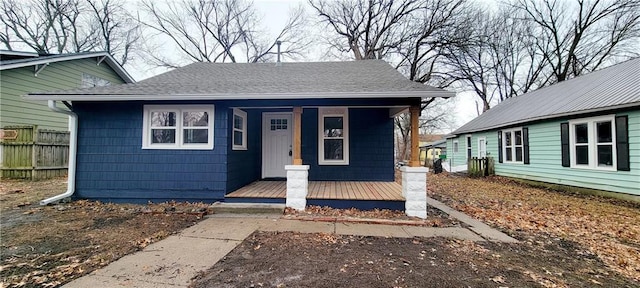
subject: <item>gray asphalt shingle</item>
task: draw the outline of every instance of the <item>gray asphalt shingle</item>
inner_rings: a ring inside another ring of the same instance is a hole
[[[66,95],[152,95],[224,95],[269,94],[339,93],[397,92],[424,92],[425,96],[439,94],[443,96],[454,96],[454,93],[426,85],[410,81],[386,62],[379,60],[363,60],[346,62],[316,62],[282,63],[278,66],[274,63],[194,63],[150,78],[134,84],[117,85],[65,91],[34,93],[29,95],[62,95],[51,99],[62,99]]]

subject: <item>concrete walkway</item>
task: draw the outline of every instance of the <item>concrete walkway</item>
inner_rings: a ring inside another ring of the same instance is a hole
[[[107,266],[69,283],[63,287],[187,287],[193,277],[199,272],[211,267],[255,231],[294,231],[304,233],[333,233],[343,235],[353,235],[409,238],[416,237],[449,237],[474,241],[518,242],[517,240],[439,202],[429,197],[428,204],[441,210],[471,227],[469,229],[460,227],[440,228],[409,226],[322,222],[280,219],[279,215],[271,216],[257,215],[215,214],[193,226],[163,240],[148,246],[142,251],[125,256]]]

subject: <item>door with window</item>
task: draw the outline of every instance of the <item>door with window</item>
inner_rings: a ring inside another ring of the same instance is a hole
[[[286,177],[285,165],[290,165],[292,162],[292,113],[263,113],[263,120],[262,153],[262,178],[277,178]]]

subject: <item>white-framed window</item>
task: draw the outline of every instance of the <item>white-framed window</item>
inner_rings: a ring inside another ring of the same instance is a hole
[[[318,148],[319,156],[318,165],[349,165],[349,135],[348,108],[340,107],[332,107],[330,108],[318,108],[319,122],[319,143]]]
[[[523,163],[524,155],[523,138],[522,127],[512,129],[502,130],[503,135],[501,140],[503,141],[502,146],[504,158],[504,162],[511,163]]]
[[[569,136],[571,167],[605,170],[616,170],[616,142],[614,114],[605,116],[577,119],[569,121]]]
[[[459,142],[458,140],[454,140],[453,143],[453,151],[454,153],[458,153],[459,149]]]
[[[239,109],[233,109],[233,121],[232,150],[247,150],[247,113]]]
[[[214,105],[144,105],[142,149],[179,149],[208,150],[213,149],[213,133]]]
[[[470,159],[472,156],[472,137],[471,135],[467,135],[466,138],[466,145],[467,155],[467,159]]]

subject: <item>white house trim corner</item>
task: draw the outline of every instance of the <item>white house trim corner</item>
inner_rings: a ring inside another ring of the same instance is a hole
[[[428,168],[424,167],[410,167],[404,166],[401,167],[402,177],[402,194],[405,199],[405,212],[407,216],[413,217],[417,217],[425,220],[427,216],[427,195],[426,186]]]
[[[309,165],[286,165],[285,169],[287,173],[286,196],[286,207],[290,207],[300,211],[304,211],[306,206],[306,197],[308,193],[308,175]]]

